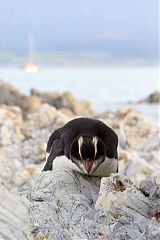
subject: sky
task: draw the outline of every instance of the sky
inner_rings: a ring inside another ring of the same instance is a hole
[[[104,52],[116,58],[143,58],[155,60],[158,59],[158,0],[0,0],[0,52],[8,51],[25,52],[27,48],[27,38],[30,31],[33,35],[37,51],[57,51],[90,52]]]

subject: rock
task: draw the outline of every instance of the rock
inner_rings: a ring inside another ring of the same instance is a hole
[[[35,112],[40,109],[40,108],[43,103],[47,103],[52,106],[56,107],[58,109],[67,109],[70,116],[81,115],[85,116],[89,116],[94,113],[93,112],[90,101],[80,101],[70,92],[65,92],[61,94],[57,92],[42,92],[34,88],[31,89],[31,96],[27,96],[23,94],[22,94],[15,88],[10,84],[0,80],[0,104],[4,104],[8,105],[17,106],[21,108],[22,109],[23,117],[26,118],[28,114]],[[65,110],[65,114],[66,113],[68,112]]]
[[[7,188],[13,192],[22,191],[29,189],[42,169],[44,167],[40,164],[45,160],[45,155],[46,143],[48,138],[52,131],[57,128],[63,125],[69,120],[68,117],[59,111],[54,107],[44,104],[35,113],[29,114],[26,120],[24,121],[22,116],[22,112],[19,107],[3,105],[0,106],[0,169],[0,182],[4,184]]]
[[[36,96],[27,96],[21,93],[15,88],[12,85],[1,80],[0,83],[0,104],[10,105],[13,106],[17,106],[21,108],[24,118],[30,113],[35,111],[39,109],[42,103],[41,102],[40,98],[39,98]]]
[[[0,239],[3,240],[15,240],[19,239],[24,240],[32,240],[33,238],[31,234],[30,228],[29,215],[29,204],[26,198],[12,194],[2,185],[0,183]]]
[[[42,173],[33,187],[30,198],[31,204],[31,217],[32,231],[35,238],[42,237],[46,237],[46,239],[107,239],[111,240],[132,239],[152,239],[160,237],[160,223],[150,216],[150,212],[152,208],[152,199],[143,194],[143,192],[126,177],[118,174],[113,174],[109,177],[100,179],[95,177],[90,177],[74,172],[67,170],[60,170],[58,171],[48,171]],[[143,185],[148,184],[148,180],[143,182]],[[160,184],[157,188],[160,189]]]
[[[13,105],[18,106],[20,107],[22,103],[21,99],[25,96],[23,95],[15,88],[10,84],[4,81],[0,80],[0,104]]]
[[[40,163],[45,160],[46,144],[49,137],[51,133],[52,132],[57,128],[61,127],[63,125],[69,120],[68,116],[64,115],[62,112],[51,106],[47,104],[43,104],[40,109],[36,112],[32,114],[29,115],[23,126],[22,131],[25,137],[25,139],[22,143],[23,152],[22,153],[22,157],[27,160],[28,158],[33,163]]]
[[[53,126],[55,128],[57,128],[63,125],[69,119],[68,116],[65,115],[59,111],[54,107],[47,104],[43,104],[39,110],[32,114],[28,115],[28,117],[26,121],[25,122],[25,126],[27,129],[27,125],[33,125],[34,129],[35,130],[39,129],[48,128],[52,130],[53,130]]]
[[[146,226],[145,232],[142,234],[142,239],[144,240],[148,239],[146,240],[159,240],[160,238],[160,226],[158,222],[154,219],[150,221]]]
[[[63,107],[60,109],[61,112],[71,118],[75,118],[76,116],[70,109]]]
[[[93,112],[91,105],[92,104],[88,101],[79,101],[72,93],[68,91],[61,94],[57,92],[42,92],[36,89],[31,89],[31,95],[33,95],[39,97],[43,103],[47,103],[57,108],[58,109],[67,109],[70,111],[69,114],[72,113],[72,115],[78,115],[89,116],[94,113]]]
[[[160,91],[157,91],[151,94],[150,95],[148,98],[148,101],[151,103],[160,103]]]
[[[140,183],[140,190],[153,201],[157,199],[159,199],[160,201],[160,183],[159,179],[160,177],[160,173],[155,177],[148,177]]]
[[[39,109],[34,112],[27,115],[26,119],[23,120],[22,111],[17,107],[2,105],[0,107],[0,118],[1,122],[0,129],[0,168],[2,172],[1,177],[2,181],[7,183],[11,189],[25,190],[29,187],[43,167],[45,159],[45,154],[46,144],[51,132],[60,127],[73,118],[73,116],[66,115],[60,110],[58,110],[54,107],[47,104],[42,104]],[[113,128],[117,133],[119,137],[119,146],[118,151],[120,164],[119,169],[120,173],[126,175],[138,184],[140,180],[144,179],[147,174],[156,174],[160,170],[159,157],[158,153],[160,144],[158,133],[158,128],[155,126],[142,115],[133,109],[123,109],[115,112],[110,112],[103,118],[100,119]],[[22,173],[26,173],[29,165],[34,165],[35,170],[29,179],[28,174],[20,174]],[[3,171],[3,169],[7,169],[7,171]]]
[[[150,95],[144,99],[138,101],[138,103],[151,103],[149,104],[156,103],[160,103],[160,91],[156,91],[152,93]]]
[[[110,213],[114,218],[118,219],[122,217],[122,216],[126,216],[129,218],[133,218],[134,223],[138,222],[141,220],[137,218],[142,218],[141,221],[142,219],[144,225],[143,228],[145,225],[145,221],[147,221],[144,217],[148,218],[148,213],[150,209],[150,203],[143,193],[141,193],[137,187],[126,177],[118,175],[112,174],[111,174],[110,178],[103,178],[101,182],[100,192],[99,193],[99,197],[96,202],[95,209],[102,209],[105,211]]]
[[[31,94],[31,96],[38,97],[41,101],[43,103],[48,103],[48,104],[53,106],[55,105],[55,101],[57,98],[57,97],[61,96],[59,95],[61,94],[55,91],[49,92],[44,92],[39,90],[35,88],[32,88],[30,92]]]
[[[51,171],[43,172],[39,178],[36,185],[33,188],[31,195],[31,210],[32,208],[31,221],[35,238],[40,232],[44,234],[48,233],[51,239],[55,239],[64,235],[64,238],[73,234],[74,230],[76,239],[86,239],[86,233],[80,234],[81,230],[78,226],[79,221],[85,218],[86,211],[89,210],[91,205],[96,201],[95,197],[98,195],[99,187],[100,180],[95,177],[92,182],[92,188],[89,181],[89,177],[81,175],[64,170],[65,171],[61,171],[53,172]],[[69,226],[70,231],[66,231]],[[89,221],[87,225],[90,225]]]
[[[160,175],[159,149],[160,145],[159,136],[159,128],[138,112],[133,109],[123,109],[113,112],[107,112],[103,115],[97,115],[97,117],[113,128],[117,133],[119,137],[119,146],[118,150],[119,158],[119,172],[127,177],[120,175],[113,175],[109,178],[103,178],[101,184],[99,178],[88,177],[77,173],[67,171],[49,172],[41,173],[44,164],[46,143],[52,131],[60,127],[77,115],[67,108],[62,108],[58,110],[54,107],[47,104],[41,104],[32,112],[28,112],[26,107],[26,116],[24,120],[21,108],[13,106],[0,105],[0,184],[9,191],[12,196],[16,198],[14,194],[21,191],[30,192],[32,184],[33,190],[27,195],[31,205],[31,210],[32,228],[35,239],[107,239],[111,240],[116,239],[159,239],[159,221],[160,203],[159,199],[160,193]],[[0,226],[0,233],[4,225],[3,219],[1,217]],[[17,239],[24,239],[19,234]],[[40,176],[35,184],[36,178]],[[144,179],[149,174],[148,178]]]
[[[60,110],[58,110],[54,107],[47,104],[42,104],[39,109],[32,113],[28,114],[25,120],[23,120],[20,108],[11,106],[1,105],[0,110],[0,118],[1,122],[0,129],[0,169],[9,169],[6,171],[2,171],[3,180],[5,180],[10,187],[14,189],[13,185],[17,182],[18,189],[24,190],[29,187],[32,181],[43,167],[45,159],[45,154],[46,144],[51,132],[60,127],[73,118],[73,116],[66,115]],[[109,112],[102,120],[116,131],[119,137],[119,147],[118,151],[120,164],[119,169],[120,172],[138,183],[140,180],[144,179],[147,174],[156,174],[160,170],[159,157],[158,153],[160,144],[158,133],[158,128],[155,126],[142,115],[133,109],[124,109],[114,112]],[[28,183],[28,178],[21,178],[21,172],[24,172],[31,164],[36,164],[35,167],[37,171],[35,170],[30,182],[30,179]],[[12,178],[15,174],[16,178]]]
[[[55,105],[58,109],[63,108],[69,108],[74,114],[78,115],[82,115],[86,116],[87,115],[91,115],[93,112],[91,108],[91,104],[89,102],[85,101],[81,101],[81,102],[76,99],[74,95],[70,92],[64,92],[64,94],[63,94],[57,98],[55,102]]]
[[[19,107],[15,107],[3,105],[0,105],[0,146],[4,146],[10,144],[20,143],[23,138],[24,138],[22,133],[21,132],[21,128],[23,123],[22,114],[22,113]]]
[[[24,134],[22,132],[23,120],[22,116],[22,112],[19,107],[2,105],[0,107],[0,164],[0,182],[4,184],[8,189],[13,190],[11,191],[16,193],[17,189],[22,190],[26,189],[29,185],[30,187],[32,182],[37,175],[39,171],[36,167],[32,175],[32,178],[28,178],[27,174],[26,177],[21,173],[25,170],[26,172],[29,166],[29,165],[24,162],[23,163],[22,155],[23,149],[22,144],[25,138]]]
[[[24,117],[27,118],[27,115],[31,113],[35,112],[40,109],[40,108],[42,104],[42,103],[39,97],[35,96],[30,96],[28,97],[23,100],[23,105],[22,103],[21,107],[23,111]]]
[[[9,149],[1,149],[0,153],[0,183],[1,183],[5,186],[12,192],[16,193],[17,192],[26,190],[31,188],[31,186],[34,182],[37,177],[40,173],[41,172],[41,168],[39,166],[23,161],[20,151],[14,145],[12,149],[11,146],[7,146],[11,148]],[[1,151],[4,151],[2,155]]]
[[[103,121],[108,125],[113,128],[118,135],[119,139],[119,144],[118,151],[120,167],[119,168],[121,173],[129,177],[133,180],[137,181],[137,184],[141,180],[145,178],[145,176],[152,173],[157,174],[160,170],[159,154],[158,154],[160,146],[159,135],[159,128],[154,125],[153,123],[137,111],[131,108],[126,108],[113,112],[109,111],[99,115],[96,117]]]

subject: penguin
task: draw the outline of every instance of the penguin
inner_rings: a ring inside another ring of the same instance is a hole
[[[73,170],[79,172],[83,174],[95,176],[100,177],[110,176],[110,174],[118,172],[118,152],[117,154],[118,139],[117,135],[113,130],[100,120],[89,118],[80,117],[72,120],[67,123],[62,127],[56,130],[51,134],[47,143],[46,154],[46,162],[43,171],[60,169],[65,168]]]

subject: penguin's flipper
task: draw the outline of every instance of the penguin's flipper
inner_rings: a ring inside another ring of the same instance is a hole
[[[60,140],[61,132],[59,128],[58,130],[54,131],[49,138],[48,142],[47,143],[46,155],[49,155],[46,158],[46,163],[42,171],[52,170],[52,164],[54,160],[57,156],[59,156],[63,155],[63,150],[62,145]]]

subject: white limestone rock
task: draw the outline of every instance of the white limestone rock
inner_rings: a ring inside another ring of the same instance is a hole
[[[0,146],[6,146],[10,144],[18,144],[24,137],[21,131],[22,123],[23,125],[22,113],[19,107],[3,105],[0,105]]]
[[[69,118],[54,107],[47,104],[43,104],[40,109],[36,112],[32,114],[29,115],[27,120],[24,122],[23,126],[22,131],[25,137],[25,139],[22,143],[22,147],[23,149],[22,154],[22,158],[27,160],[28,158],[33,163],[40,163],[45,160],[45,156],[46,144],[48,139],[50,135],[56,128],[60,127],[66,123],[69,119]]]
[[[87,176],[67,170],[61,170],[57,171],[51,171],[43,172],[38,179],[31,192],[30,198],[31,210],[31,218],[32,232],[35,238],[42,237],[46,236],[46,239],[90,239],[88,240],[97,239],[117,240],[126,239],[145,239],[146,236],[159,236],[159,230],[160,224],[155,219],[156,223],[154,225],[154,219],[152,220],[149,212],[152,211],[152,200],[149,198],[125,176],[117,174],[113,174],[109,177],[100,179],[96,177]],[[148,231],[152,228],[151,232]]]
[[[124,216],[128,218],[131,218],[134,224],[137,223],[139,224],[139,228],[143,230],[145,226],[149,216],[148,213],[149,212],[151,208],[151,204],[144,194],[139,191],[139,190],[127,177],[119,175],[111,174],[110,178],[102,178],[100,190],[98,199],[95,206],[95,209],[102,209],[108,213],[110,213],[114,218],[119,219],[123,218]]]
[[[23,191],[29,189],[39,174],[42,168],[41,162],[45,160],[45,151],[47,140],[52,131],[58,127],[64,124],[69,119],[64,114],[52,107],[47,104],[43,104],[39,110],[29,115],[27,119],[23,121],[22,112],[19,107],[3,105],[0,106],[0,172],[0,182],[7,186],[12,192]]]
[[[33,238],[30,231],[29,212],[29,205],[27,199],[23,197],[12,194],[2,185],[0,183],[0,239],[3,240],[32,240]]]
[[[145,178],[149,174],[156,175],[160,170],[160,139],[159,134],[160,132],[158,127],[150,120],[137,111],[131,108],[126,108],[111,112],[106,112],[97,116],[99,118],[115,130],[118,135],[119,139],[118,153],[119,157],[119,169],[120,173],[126,175],[137,183]]]

